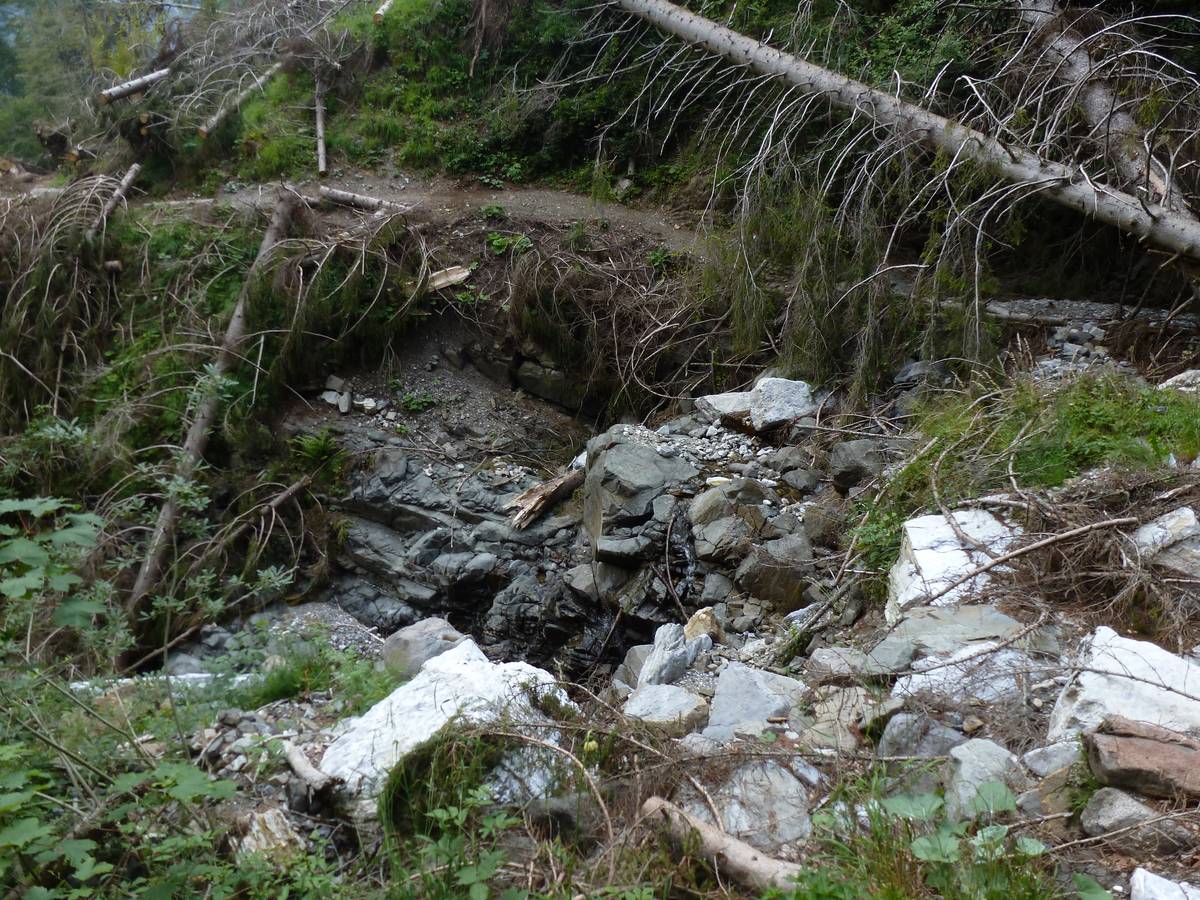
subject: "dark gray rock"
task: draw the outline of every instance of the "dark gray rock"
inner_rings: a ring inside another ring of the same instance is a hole
[[[1160,818],[1160,813],[1126,793],[1115,788],[1104,787],[1094,793],[1080,816],[1080,823],[1086,835],[1096,837],[1116,832],[1106,843],[1116,851],[1134,856],[1182,853],[1194,847],[1198,841],[1188,830],[1176,822],[1160,820],[1140,827],[1133,827]]]
[[[866,479],[882,474],[886,461],[885,451],[886,447],[884,441],[873,439],[861,439],[839,443],[833,447],[830,458],[830,470],[835,488],[840,492],[845,493]]]
[[[807,539],[802,535],[788,535],[753,547],[737,569],[734,580],[739,587],[783,613],[808,605],[805,595],[806,577],[812,570],[812,551]]]
[[[877,746],[877,753],[882,757],[944,757],[954,747],[965,742],[967,738],[964,734],[939,722],[928,716],[909,713],[899,713],[891,718],[884,729]]]
[[[563,407],[572,412],[579,412],[586,398],[586,382],[580,379],[571,377],[559,370],[546,367],[531,360],[524,360],[517,369],[515,378],[518,384],[532,395]]]
[[[804,494],[810,493],[816,490],[820,483],[820,477],[814,472],[807,469],[794,469],[783,474],[781,480],[786,485],[799,493]]]
[[[791,446],[778,449],[765,457],[764,462],[766,466],[780,473],[785,473],[799,469],[806,469],[812,466],[813,460],[811,452],[801,447]]]
[[[670,488],[696,477],[699,473],[691,464],[681,458],[661,456],[652,444],[637,442],[638,432],[626,426],[615,426],[604,434],[592,439],[588,445],[588,467],[585,482],[584,521],[593,542],[617,527],[644,523],[652,514],[654,500]]]

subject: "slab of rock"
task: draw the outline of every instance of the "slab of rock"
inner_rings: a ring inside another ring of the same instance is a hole
[[[885,638],[869,652],[869,663],[877,673],[899,672],[910,667],[914,660],[930,656],[947,657],[967,647],[978,647],[989,642],[1002,642],[1007,646],[1047,653],[1056,652],[1057,644],[1050,629],[1042,629],[1019,641],[1010,640],[1026,626],[992,606],[980,605],[963,605],[952,607],[920,607],[907,611]]]
[[[1152,873],[1142,868],[1136,868],[1132,875],[1130,883],[1130,900],[1200,900],[1200,888],[1185,882],[1175,882]]]
[[[859,746],[861,733],[860,722],[871,717],[877,705],[872,694],[862,687],[828,688],[821,692],[812,709],[813,723],[801,731],[799,741],[810,748],[851,752]]]
[[[968,645],[948,656],[929,656],[912,662],[913,673],[898,678],[892,690],[892,696],[900,698],[918,695],[931,695],[945,697],[956,703],[980,702],[993,703],[1020,697],[1026,692],[1032,682],[1045,678],[1047,673],[1034,659],[1024,652],[1001,646],[995,642]]]
[[[1043,778],[1058,770],[1072,765],[1081,760],[1081,746],[1077,740],[1071,739],[1031,750],[1022,755],[1021,760],[1028,770],[1038,777]]]
[[[276,863],[282,863],[289,857],[305,850],[305,842],[293,828],[284,812],[277,807],[273,806],[247,814],[236,822],[240,836],[233,839],[236,856],[259,854]]]
[[[722,626],[710,605],[699,609],[690,617],[684,628],[684,635],[688,642],[704,635],[708,636],[714,644],[724,641],[726,637]]]
[[[696,409],[714,420],[725,419],[740,421],[749,417],[752,400],[752,392],[728,392],[720,394],[708,395],[696,399],[695,403]]]
[[[424,663],[461,643],[467,638],[444,619],[431,617],[400,629],[385,640],[381,656],[386,667],[401,679],[409,679],[416,675]]]
[[[903,522],[900,556],[889,573],[888,599],[885,614],[890,625],[898,620],[903,609],[937,595],[990,560],[989,556],[974,546],[963,543],[945,516],[937,514],[920,517]],[[1006,524],[989,512],[979,509],[964,509],[951,513],[963,534],[998,555],[1008,551],[1020,533],[1020,529]],[[955,587],[933,600],[933,605],[942,606],[956,604],[982,589],[989,581],[990,573],[983,573]]]
[[[952,822],[975,818],[976,813],[974,805],[980,786],[991,781],[1006,784],[1015,794],[1027,788],[1027,780],[1016,757],[1004,747],[985,739],[971,739],[950,749],[943,776],[945,787],[945,807],[947,819]]]
[[[344,720],[334,728],[335,740],[327,747],[318,768],[326,774],[342,780],[346,799],[358,802],[355,812],[374,816],[374,801],[394,764],[457,717],[476,724],[506,714],[534,716],[529,699],[529,689],[549,692],[569,704],[550,673],[522,662],[492,663],[471,639],[427,661],[415,678],[403,685],[359,717]]]
[[[1158,385],[1158,389],[1163,390],[1171,389],[1187,393],[1195,393],[1200,392],[1200,369],[1189,369],[1174,376],[1164,381]]]
[[[708,703],[705,698],[682,687],[666,684],[647,684],[639,687],[629,696],[624,708],[624,715],[643,722],[671,736],[681,736],[704,726],[708,712]]]
[[[1122,716],[1134,711],[1140,721],[1179,731],[1200,731],[1200,660],[1179,657],[1151,643],[1122,637],[1110,628],[1100,627],[1081,643],[1077,660],[1078,670],[1057,699],[1050,718],[1048,738],[1053,741],[1096,729],[1107,716]]]
[[[800,760],[792,760],[790,766],[768,760],[745,763],[737,768],[717,786],[706,786],[721,815],[721,825],[725,831],[763,852],[773,856],[784,855],[787,850],[812,835],[808,789],[820,783],[820,773]],[[683,805],[687,812],[710,824],[716,824],[706,802],[697,798]]]
[[[1200,741],[1174,731],[1146,723],[1114,716],[1105,719],[1097,731],[1084,736],[1084,743],[1090,768],[1097,779],[1103,784],[1128,788],[1146,796],[1174,799],[1181,797],[1200,797]]]
[[[803,534],[790,534],[754,546],[739,565],[734,578],[737,585],[757,598],[773,606],[777,612],[786,613],[810,604],[805,595],[806,581],[804,576],[812,570],[812,548]]]
[[[778,378],[761,378],[752,390],[749,414],[751,426],[756,432],[763,432],[814,414],[820,409],[807,382]]]
[[[816,678],[834,678],[857,677],[869,673],[871,669],[867,654],[855,648],[847,647],[827,647],[814,650],[805,662],[805,672]]]
[[[631,647],[627,652],[622,664],[618,666],[613,675],[613,683],[621,684],[631,692],[638,685],[640,674],[646,660],[653,649],[653,644],[644,644]]]
[[[799,680],[734,662],[729,662],[718,677],[709,717],[709,724],[702,734],[715,740],[727,741],[733,738],[737,726],[749,723],[764,723],[770,718],[788,715],[804,698],[808,692],[807,686]]]
[[[1081,815],[1080,822],[1085,834],[1096,837],[1116,832],[1107,842],[1116,851],[1132,855],[1178,853],[1195,845],[1195,838],[1188,830],[1175,822],[1161,819],[1158,811],[1142,803],[1128,794],[1115,788],[1107,787],[1094,792]],[[1149,823],[1137,828],[1140,823]]]
[[[712,640],[706,633],[689,640],[686,636],[684,626],[674,623],[659,626],[656,632],[652,648],[642,667],[638,680],[638,687],[649,684],[670,684],[680,677],[692,664],[700,653],[712,648]]]

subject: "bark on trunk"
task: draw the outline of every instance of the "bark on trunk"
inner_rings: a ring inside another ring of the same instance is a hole
[[[1094,62],[1080,35],[1061,29],[1063,10],[1055,0],[1023,0],[1020,5],[1020,19],[1034,32],[1044,49],[1046,59],[1054,66],[1056,79],[1075,88],[1079,108],[1096,138],[1102,142],[1110,164],[1129,185],[1142,188],[1147,198],[1180,213],[1191,214],[1186,205],[1172,189],[1168,168],[1150,155],[1146,132],[1127,111],[1127,102],[1122,100],[1108,81],[1097,76]]]
[[[804,870],[800,865],[770,857],[723,831],[688,814],[673,804],[659,797],[649,797],[642,806],[642,814],[648,819],[662,818],[674,843],[685,846],[689,845],[694,836],[698,838],[701,852],[707,857],[712,857],[718,869],[742,884],[756,891],[792,888]]]
[[[198,135],[202,140],[218,129],[230,113],[237,110],[255,91],[259,91],[282,67],[282,63],[277,62],[259,76],[252,80],[251,84],[238,93],[231,103],[225,103],[202,125],[197,128]]]
[[[270,250],[284,235],[295,206],[294,193],[285,187],[279,198],[255,259],[248,272],[227,327],[213,367],[219,377],[234,369],[239,357],[238,351],[246,331],[246,302],[255,272]],[[172,543],[180,511],[177,501],[168,496],[161,509],[143,562],[126,607],[131,613],[136,611],[160,575],[168,551]],[[220,405],[220,396],[214,392],[201,400],[180,452],[175,471],[177,478],[186,480],[192,477],[200,464]]]
[[[674,37],[711,52],[762,75],[777,77],[807,93],[822,95],[834,105],[858,115],[864,115],[931,148],[979,162],[1002,181],[1034,187],[1046,198],[1134,235],[1161,250],[1200,261],[1200,225],[1192,217],[1117,190],[1095,185],[1077,168],[1047,161],[1028,151],[1003,145],[996,139],[846,77],[769,46],[663,0],[616,0],[617,6]]]
[[[117,100],[141,93],[149,87],[169,76],[170,68],[164,68],[148,74],[114,86],[99,92],[98,101],[100,105],[106,105]]]
[[[89,243],[93,242],[98,232],[105,224],[110,215],[115,211],[120,203],[124,200],[129,189],[141,171],[141,165],[135,162],[129,168],[111,197],[105,204],[100,214],[85,234],[85,240]]]
[[[325,132],[325,109],[323,85],[318,82],[315,93],[315,120],[316,136],[317,170],[319,176],[324,177],[328,171],[327,162]]]
[[[376,212],[386,210],[398,212],[406,211],[407,207],[390,200],[355,193],[325,186],[320,186],[319,191],[321,196],[336,204],[345,206],[369,212]]]

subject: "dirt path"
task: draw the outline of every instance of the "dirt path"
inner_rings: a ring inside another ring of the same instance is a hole
[[[375,176],[367,173],[349,173],[340,177],[294,183],[302,192],[315,194],[320,184],[391,200],[424,210],[434,217],[449,222],[476,213],[485,206],[498,205],[515,218],[533,219],[552,225],[566,227],[578,221],[604,221],[614,232],[637,234],[662,244],[671,250],[699,253],[704,239],[681,214],[657,208],[639,208],[603,201],[557,189],[534,187],[514,187],[491,189],[481,186],[464,187],[453,180],[441,177],[426,178],[402,175],[392,178]],[[258,204],[267,197],[273,198],[276,186],[272,184],[246,186],[221,197]]]

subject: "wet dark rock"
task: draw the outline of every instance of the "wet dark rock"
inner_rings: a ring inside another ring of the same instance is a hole
[[[830,458],[830,469],[834,486],[841,492],[845,493],[866,479],[880,475],[883,471],[885,464],[885,445],[883,441],[872,439],[861,439],[839,443],[833,448]]]

